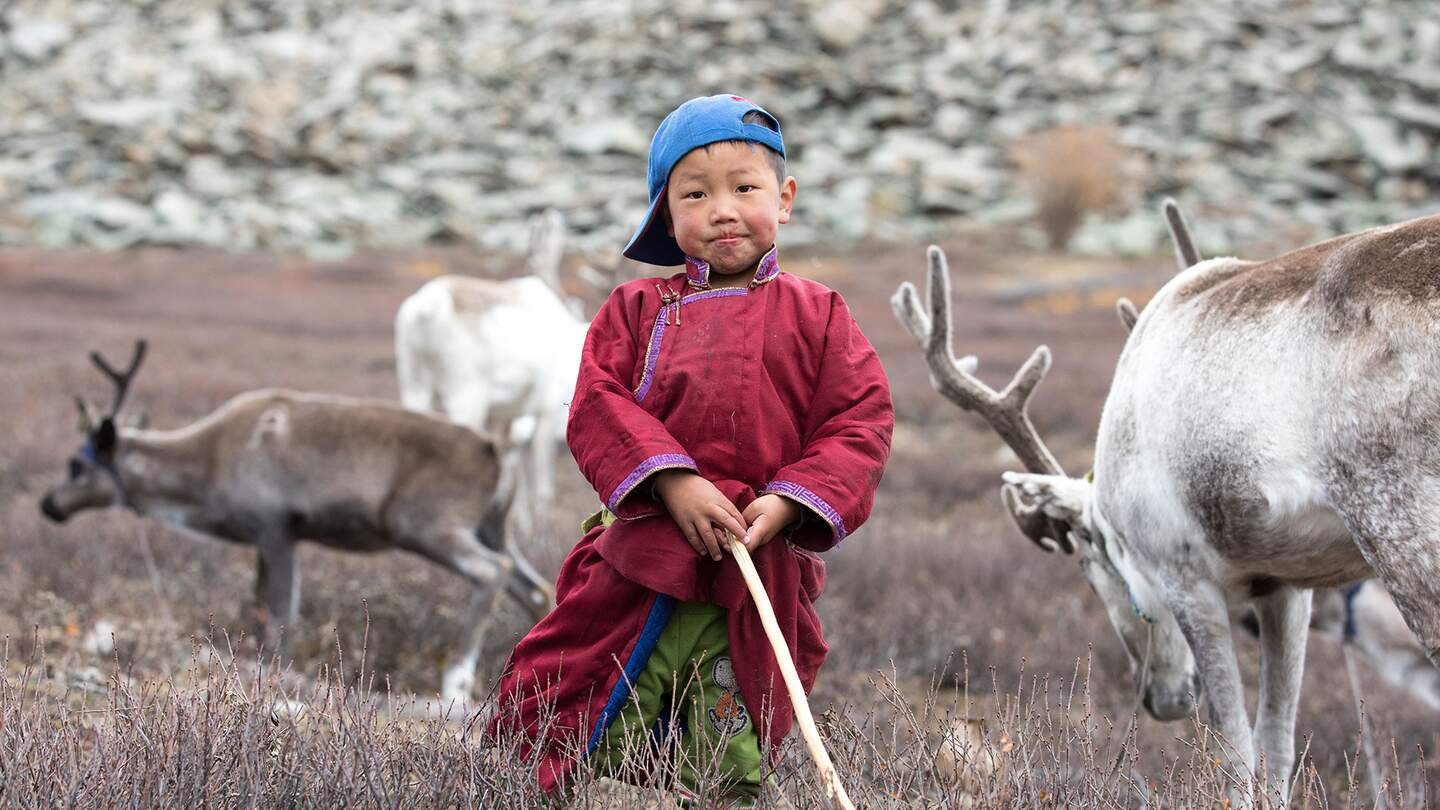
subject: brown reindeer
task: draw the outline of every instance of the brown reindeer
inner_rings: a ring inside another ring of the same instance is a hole
[[[435,416],[411,412],[387,402],[271,389],[242,393],[192,425],[174,430],[141,430],[117,426],[116,418],[146,349],[140,340],[127,370],[118,373],[96,352],[90,358],[114,382],[116,393],[109,414],[96,421],[81,401],[87,443],[69,462],[69,479],[49,491],[40,503],[43,514],[59,523],[81,510],[119,505],[185,530],[256,547],[259,638],[265,649],[284,657],[283,627],[296,619],[299,595],[295,542],[307,539],[341,551],[408,550],[457,573],[474,585],[470,625],[461,655],[448,666],[443,678],[443,695],[464,700],[473,686],[474,670],[491,614],[503,589],[539,620],[553,604],[553,589],[504,538],[504,524],[514,485],[490,438]]]

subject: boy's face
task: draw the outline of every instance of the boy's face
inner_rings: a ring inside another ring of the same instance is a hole
[[[757,144],[721,142],[691,151],[678,162],[670,174],[666,192],[669,231],[685,254],[708,262],[712,272],[729,275],[751,271],[775,242],[778,225],[789,221],[797,184],[792,176],[779,183],[764,148]]]

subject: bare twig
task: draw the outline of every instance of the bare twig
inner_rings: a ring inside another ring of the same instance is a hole
[[[767,593],[746,547],[733,533],[727,533],[729,548],[739,566],[748,589],[754,601],[767,637],[774,652],[803,737],[816,764],[821,782],[827,787],[828,798],[846,810],[855,810],[847,794],[821,739],[786,641],[780,629]]]

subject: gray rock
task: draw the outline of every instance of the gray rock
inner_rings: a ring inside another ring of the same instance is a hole
[[[185,184],[192,191],[204,197],[219,198],[235,197],[250,193],[256,186],[254,179],[231,170],[223,159],[215,155],[197,155],[188,159],[185,164]]]
[[[8,41],[9,50],[23,58],[32,62],[42,62],[49,58],[72,40],[73,29],[67,24],[52,20],[35,19],[37,20],[23,20],[13,25],[9,32]]]
[[[1416,4],[1262,4],[1202,8],[1153,0],[1044,3],[838,0],[775,4],[752,0],[531,0],[524,4],[445,0],[445,15],[390,0],[358,6],[319,0],[279,4],[149,4],[144,11],[99,0],[57,0],[23,17],[13,10],[0,43],[0,194],[6,241],[107,246],[178,240],[331,254],[361,246],[457,237],[501,249],[524,244],[524,219],[536,208],[559,206],[575,230],[576,249],[611,251],[628,236],[644,207],[644,166],[650,131],[675,102],[700,92],[746,92],[781,116],[803,194],[787,239],[919,238],[959,220],[992,222],[1027,216],[1007,152],[1016,138],[1062,124],[1115,126],[1142,183],[1136,210],[1153,213],[1152,198],[1176,190],[1234,213],[1215,240],[1266,239],[1280,224],[1298,219],[1326,232],[1366,218],[1405,214],[1423,205],[1440,174],[1433,152],[1440,135],[1440,23]],[[1142,244],[1142,226],[1123,214],[1092,221],[1078,243],[1086,250],[1131,250]]]
[[[1371,115],[1357,115],[1349,118],[1348,122],[1365,154],[1384,170],[1393,173],[1403,173],[1423,168],[1435,159],[1434,150],[1425,137],[1415,130],[1404,130],[1394,120]]]

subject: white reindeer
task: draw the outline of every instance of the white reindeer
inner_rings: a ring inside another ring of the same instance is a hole
[[[1031,473],[1006,473],[1003,495],[1027,533],[1085,555],[1087,571],[1134,660],[1159,657],[1175,672],[1197,671],[1232,774],[1242,783],[1259,776],[1270,800],[1283,801],[1294,756],[1294,726],[1311,604],[1310,589],[1380,577],[1433,663],[1440,657],[1440,526],[1440,447],[1430,427],[1440,413],[1440,352],[1435,347],[1440,298],[1440,216],[1343,236],[1260,263],[1229,258],[1199,262],[1166,284],[1140,315],[1121,355],[1097,436],[1093,479],[1065,477],[1025,416],[1026,401],[1048,368],[1049,352],[1042,345],[1002,394],[993,393],[970,374],[975,359],[957,362],[950,351],[949,273],[940,250],[930,248],[930,315],[922,312],[913,285],[903,285],[893,301],[899,318],[924,344],[935,387],[962,407],[981,411],[1015,450]],[[1248,720],[1226,603],[1252,601],[1261,627],[1260,697],[1253,731]],[[1130,638],[1151,639],[1146,657]]]
[[[1440,711],[1440,670],[1432,665],[1385,589],[1374,582],[1362,582],[1343,588],[1326,588],[1315,593],[1310,626],[1311,632],[1335,643],[1345,644],[1360,654],[1385,681],[1413,696],[1432,709]],[[1180,272],[1198,263],[1201,258],[1184,217],[1175,201],[1167,199],[1161,208],[1173,241]],[[1128,333],[1138,320],[1138,311],[1128,299],[1117,301],[1117,312]],[[1246,611],[1243,623],[1248,632],[1258,637],[1260,629],[1255,613]]]
[[[402,405],[412,410],[441,412],[457,423],[507,437],[522,457],[522,514],[527,527],[534,525],[539,513],[554,497],[554,469],[558,445],[563,442],[569,401],[573,393],[588,322],[578,314],[578,303],[561,298],[558,272],[563,250],[563,223],[557,211],[549,210],[533,224],[528,265],[531,275],[502,281],[451,275],[433,279],[402,303],[395,320],[397,368]]]
[[[475,587],[463,649],[443,675],[443,694],[450,699],[468,699],[487,627],[501,591],[508,593],[538,620],[553,606],[554,590],[504,538],[504,524],[513,488],[492,440],[435,416],[413,413],[386,402],[276,390],[242,393],[200,421],[176,430],[139,430],[116,426],[116,417],[145,351],[141,340],[126,372],[117,372],[95,352],[90,357],[115,384],[116,393],[110,413],[95,423],[81,402],[88,440],[69,462],[69,478],[42,497],[41,512],[58,523],[85,509],[120,506],[161,520],[178,529],[257,547],[257,633],[267,651],[286,657],[282,626],[294,623],[300,597],[295,542],[308,539],[341,551],[408,550],[459,574]]]

